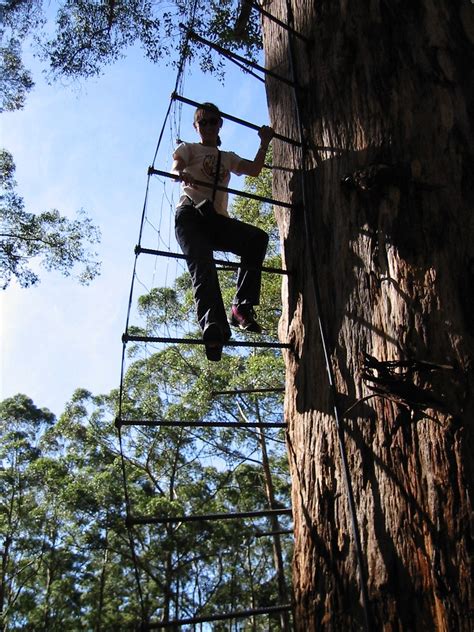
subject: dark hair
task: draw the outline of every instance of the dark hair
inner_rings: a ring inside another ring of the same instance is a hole
[[[215,114],[219,119],[222,124],[222,119],[221,114],[219,108],[215,104],[208,102],[204,102],[199,105],[195,111],[194,116],[194,124],[196,124],[198,120],[198,114],[203,111]],[[221,146],[221,140],[219,134],[217,137],[217,146]]]

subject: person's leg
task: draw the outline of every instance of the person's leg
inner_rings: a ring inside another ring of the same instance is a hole
[[[185,256],[192,280],[194,296],[199,324],[204,333],[212,323],[217,323],[222,332],[221,339],[228,339],[229,333],[225,310],[223,303],[215,265],[213,261],[213,247],[208,224],[196,210],[193,206],[183,206],[178,208],[176,212],[175,225],[176,238]],[[214,326],[207,335],[215,336],[217,330]]]
[[[261,278],[261,269],[265,256],[268,243],[268,235],[262,230],[254,226],[232,218],[218,215],[213,221],[211,234],[213,249],[234,253],[241,257],[241,266],[238,271],[236,293],[232,303],[242,305],[258,305],[260,300]]]
[[[247,331],[261,334],[262,328],[256,321],[253,306],[259,304],[261,285],[261,268],[265,256],[268,243],[268,235],[262,230],[252,225],[230,218],[219,216],[213,223],[213,249],[232,252],[241,256],[241,266],[238,271],[237,288],[234,298],[229,322],[233,325]]]

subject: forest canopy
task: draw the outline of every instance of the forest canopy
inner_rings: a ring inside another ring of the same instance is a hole
[[[213,1],[209,3],[175,1],[171,3],[157,2],[150,0],[132,0],[125,2],[119,0],[99,1],[88,0],[47,3],[37,0],[10,1],[3,4],[1,18],[1,51],[5,70],[4,85],[8,86],[10,95],[5,110],[23,106],[25,93],[32,88],[32,78],[21,59],[22,43],[29,41],[45,66],[45,70],[51,79],[89,77],[98,75],[105,66],[124,56],[130,47],[136,45],[140,47],[145,57],[153,62],[164,61],[176,64],[186,45],[184,35],[188,27],[205,38],[223,43],[230,49],[240,49],[250,56],[254,56],[261,45],[259,22],[255,15],[246,16],[245,31],[237,36],[233,28],[239,15],[239,6],[235,0]],[[186,47],[185,53],[190,59],[198,58],[203,70],[218,73],[222,71],[222,65],[207,47],[196,41],[192,47]]]

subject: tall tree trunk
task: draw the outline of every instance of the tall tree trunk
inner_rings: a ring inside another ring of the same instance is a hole
[[[474,171],[473,130],[474,6],[468,2],[445,0],[347,2],[330,0],[292,0],[295,29],[311,40],[310,44],[294,38],[298,109],[308,149],[303,165],[301,151],[274,140],[274,197],[301,203],[305,191],[306,228],[303,209],[277,210],[286,266],[294,272],[285,285],[281,338],[292,341],[294,349],[286,354],[287,386],[286,403],[295,528],[294,584],[297,630],[357,630],[365,628],[357,563],[332,402],[340,413],[356,507],[371,616],[376,630],[471,631],[473,602],[469,554],[470,491],[473,477],[473,428],[474,286]],[[298,139],[298,119],[292,90],[269,78],[267,92],[271,119],[278,132]],[[263,18],[266,67],[290,77],[288,34],[275,23]],[[286,0],[265,2],[265,9],[286,22],[289,15]],[[330,390],[318,319],[322,322],[336,395]],[[320,310],[315,302],[315,278],[320,293]]]
[[[57,570],[56,565],[57,550],[56,546],[58,538],[56,515],[53,514],[51,521],[51,533],[47,534],[48,526],[46,525],[43,548],[47,553],[45,556],[45,584],[44,593],[43,616],[43,631],[48,632],[50,629],[50,625],[52,605],[52,587],[55,580]]]

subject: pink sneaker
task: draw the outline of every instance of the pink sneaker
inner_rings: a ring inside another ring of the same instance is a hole
[[[231,314],[229,321],[231,325],[238,327],[242,330],[255,333],[262,333],[262,328],[259,323],[255,319],[255,313],[252,305],[248,304],[242,304],[240,305],[232,305]]]

